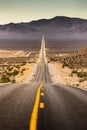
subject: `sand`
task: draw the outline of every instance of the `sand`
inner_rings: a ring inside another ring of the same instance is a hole
[[[33,78],[34,75],[36,71],[36,66],[38,65],[31,63],[29,64],[27,64],[21,67],[20,70],[21,72],[22,69],[26,69],[25,70],[22,75],[21,73],[19,74],[15,77],[16,81],[16,83],[30,83]]]
[[[56,63],[49,63],[49,70],[51,75],[53,76],[52,79],[54,83],[59,83],[71,86],[79,87],[83,88],[87,88],[87,81],[81,82],[80,84],[79,79],[76,75],[71,76],[71,74],[72,70],[70,68],[66,67],[62,68],[62,64],[58,62]]]

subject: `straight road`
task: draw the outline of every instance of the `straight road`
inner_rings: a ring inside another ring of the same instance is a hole
[[[20,85],[16,84],[10,84],[2,86],[0,86],[0,130],[87,130],[87,92],[79,89],[77,88],[61,85],[59,84],[53,85],[49,72],[49,71],[46,59],[45,44],[44,36],[43,35],[40,53],[40,60],[37,66],[37,69],[35,77],[32,81],[32,84],[24,84]]]

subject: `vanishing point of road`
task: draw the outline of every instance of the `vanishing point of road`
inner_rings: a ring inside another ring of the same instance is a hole
[[[46,59],[45,42],[44,37],[43,35],[41,46],[40,55],[40,59],[37,68],[35,76],[35,78],[33,79],[31,84],[9,84],[2,86],[0,86],[0,130],[87,130],[87,91],[82,90],[78,88],[57,84],[56,85],[52,83],[47,63]]]

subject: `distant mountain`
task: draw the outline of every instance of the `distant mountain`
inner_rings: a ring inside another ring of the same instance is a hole
[[[30,36],[41,36],[43,34],[49,37],[59,38],[57,37],[63,38],[61,37],[65,38],[67,36],[72,37],[72,35],[75,37],[87,37],[87,20],[78,18],[71,18],[63,16],[58,16],[56,17],[55,17],[51,19],[42,19],[35,21],[33,21],[25,23],[12,23],[4,25],[0,25],[0,34],[4,34],[5,32],[5,36],[9,35],[9,33],[12,34],[22,34]]]

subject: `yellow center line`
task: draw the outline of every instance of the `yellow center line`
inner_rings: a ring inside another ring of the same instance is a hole
[[[43,109],[45,107],[44,103],[41,102],[40,104],[40,108]]]
[[[44,90],[43,86],[42,88],[42,92]]]
[[[41,93],[41,96],[44,96],[44,93]]]
[[[35,102],[33,110],[31,116],[31,118],[29,124],[30,122],[29,129],[30,130],[36,130],[37,128],[37,121],[38,113],[38,109],[40,98],[40,91],[42,87],[42,83],[41,83],[38,89]]]

